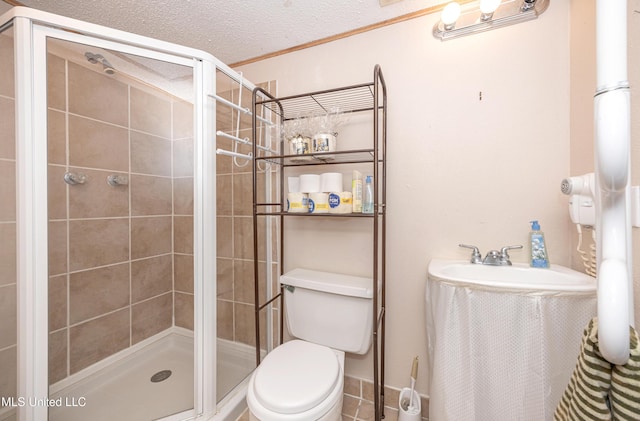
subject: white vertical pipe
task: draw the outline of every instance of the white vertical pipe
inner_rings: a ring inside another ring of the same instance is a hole
[[[598,310],[600,351],[607,360],[615,364],[625,364],[629,357],[629,325],[633,324],[630,217],[629,207],[630,151],[630,97],[627,76],[627,2],[623,0],[596,0],[597,89],[594,103],[595,113],[595,159],[598,250]]]

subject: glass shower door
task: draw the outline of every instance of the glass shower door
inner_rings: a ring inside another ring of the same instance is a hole
[[[47,38],[48,207],[49,263],[49,397],[65,404],[48,408],[50,421],[156,419],[183,412],[193,415],[194,397],[194,234],[193,185],[194,181],[193,138],[194,118],[193,67],[80,43]]]

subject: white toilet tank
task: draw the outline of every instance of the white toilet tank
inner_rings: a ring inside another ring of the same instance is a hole
[[[371,344],[372,338],[373,316],[372,300],[373,294],[373,283],[371,278],[360,277],[302,269],[294,269],[280,277],[280,283],[285,286],[284,304],[289,332],[297,338],[347,352],[365,355]]]

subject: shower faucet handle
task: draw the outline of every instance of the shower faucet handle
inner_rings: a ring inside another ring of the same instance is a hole
[[[87,180],[88,176],[82,173],[68,172],[66,172],[63,177],[65,182],[70,185],[84,184]]]
[[[482,259],[481,254],[477,246],[463,244],[459,244],[459,247],[468,248],[468,249],[472,249],[472,255],[470,261],[471,263],[476,264],[480,264],[482,263]]]

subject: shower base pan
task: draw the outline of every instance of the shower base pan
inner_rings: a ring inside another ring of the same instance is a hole
[[[110,421],[116,419],[120,421],[156,420],[185,412],[184,416],[176,415],[172,420],[192,417],[194,382],[194,368],[193,337],[191,332],[180,328],[172,328],[144,341],[134,352],[124,352],[97,364],[52,386],[50,399],[61,399],[66,405],[49,408],[49,421]],[[252,371],[255,364],[254,348],[245,345],[219,339],[218,344],[217,402],[229,393]]]

